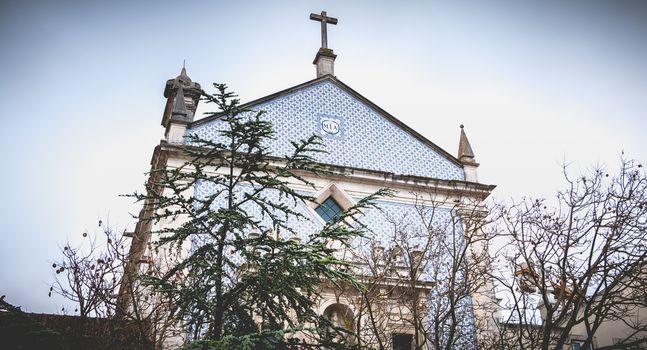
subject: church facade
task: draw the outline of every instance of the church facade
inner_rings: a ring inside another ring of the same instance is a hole
[[[395,196],[377,199],[377,207],[364,210],[360,219],[367,228],[367,236],[351,243],[352,249],[340,252],[340,257],[353,262],[357,268],[354,272],[376,297],[375,305],[366,305],[359,290],[323,285],[317,311],[371,341],[383,343],[394,349],[411,349],[415,345],[446,337],[431,331],[433,322],[448,322],[436,316],[442,313],[452,292],[456,310],[452,327],[455,338],[460,339],[462,348],[474,348],[478,342],[476,336],[479,316],[491,315],[493,308],[479,307],[494,300],[491,286],[486,283],[470,289],[468,296],[446,290],[447,280],[460,277],[452,269],[468,264],[472,252],[487,253],[484,247],[473,246],[457,261],[457,251],[445,251],[448,242],[460,242],[471,231],[477,231],[482,201],[489,196],[495,186],[479,183],[474,153],[461,126],[458,153],[453,155],[439,147],[341,81],[334,73],[335,54],[327,47],[326,26],[338,22],[324,13],[311,15],[311,19],[322,22],[322,46],[314,60],[317,78],[247,103],[243,107],[264,111],[263,117],[272,123],[277,136],[267,145],[276,156],[281,157],[291,151],[290,141],[304,139],[313,134],[321,137],[328,153],[315,154],[317,162],[342,171],[344,176],[308,177],[316,188],[296,187],[317,199],[313,203],[297,204],[296,210],[308,219],[289,223],[304,239],[362,198],[384,188],[393,189]],[[181,74],[167,82],[164,93],[167,103],[162,121],[166,136],[155,149],[151,165],[153,169],[181,166],[183,159],[177,148],[190,143],[188,135],[217,142],[223,124],[216,118],[194,119],[202,88],[191,79],[183,68]],[[140,221],[134,233],[130,261],[139,261],[154,254],[148,247],[156,238],[150,234],[160,229],[150,222]],[[196,196],[207,196],[215,190],[207,184],[197,184],[193,190]],[[411,274],[411,265],[425,260],[421,269]],[[146,217],[147,206],[139,217]]]

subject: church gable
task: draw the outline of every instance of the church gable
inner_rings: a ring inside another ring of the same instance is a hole
[[[328,153],[315,155],[318,162],[332,165],[388,172],[398,175],[411,175],[449,180],[464,180],[463,168],[456,159],[380,109],[332,77],[326,76],[305,84],[247,104],[252,109],[265,111],[264,117],[273,123],[277,137],[268,145],[276,156],[282,156],[292,152],[290,141],[305,139],[314,133],[322,137]],[[223,126],[220,121],[207,118],[194,123],[187,129],[187,134],[194,134],[202,138],[214,140],[219,137],[219,132]]]

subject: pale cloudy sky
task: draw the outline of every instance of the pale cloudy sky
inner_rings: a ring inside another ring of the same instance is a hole
[[[52,277],[49,262],[57,256],[58,245],[67,239],[78,241],[83,230],[95,230],[97,219],[109,217],[112,225],[132,228],[135,222],[128,216],[139,208],[118,195],[141,189],[155,144],[164,136],[160,121],[165,101],[162,96],[165,80],[177,76],[185,58],[189,75],[207,88],[211,82],[226,82],[245,102],[315,78],[312,61],[320,43],[318,23],[307,20],[309,13],[325,10],[340,21],[329,29],[329,45],[338,55],[335,68],[339,79],[451,153],[456,154],[460,123],[464,124],[478,160],[480,181],[498,185],[495,196],[502,199],[524,195],[548,195],[560,186],[560,164],[567,160],[576,172],[599,162],[614,167],[622,150],[631,158],[647,160],[647,39],[647,2],[641,1],[298,1],[175,1],[5,1],[0,4],[0,117],[1,181],[5,186],[0,204],[0,291],[11,302],[31,311],[54,312],[61,304],[46,297]]]

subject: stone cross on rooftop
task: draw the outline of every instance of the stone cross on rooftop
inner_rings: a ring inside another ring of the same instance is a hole
[[[310,14],[310,20],[321,21],[321,42],[322,40],[321,48],[327,48],[327,24],[331,24],[336,25],[338,22],[338,18],[328,17],[326,11],[322,11],[321,14],[317,14],[313,13]]]

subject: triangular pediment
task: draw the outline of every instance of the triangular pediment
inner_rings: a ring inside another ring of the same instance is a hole
[[[245,104],[244,106],[265,111],[264,117],[273,123],[277,137],[269,145],[275,155],[281,156],[292,152],[291,141],[305,139],[314,133],[322,137],[328,154],[317,154],[316,158],[319,162],[338,166],[387,172],[397,175],[408,175],[449,180],[464,180],[463,168],[458,160],[370,101],[334,77],[328,75]],[[215,139],[222,125],[216,118],[206,118],[192,123],[186,131],[204,138]]]

